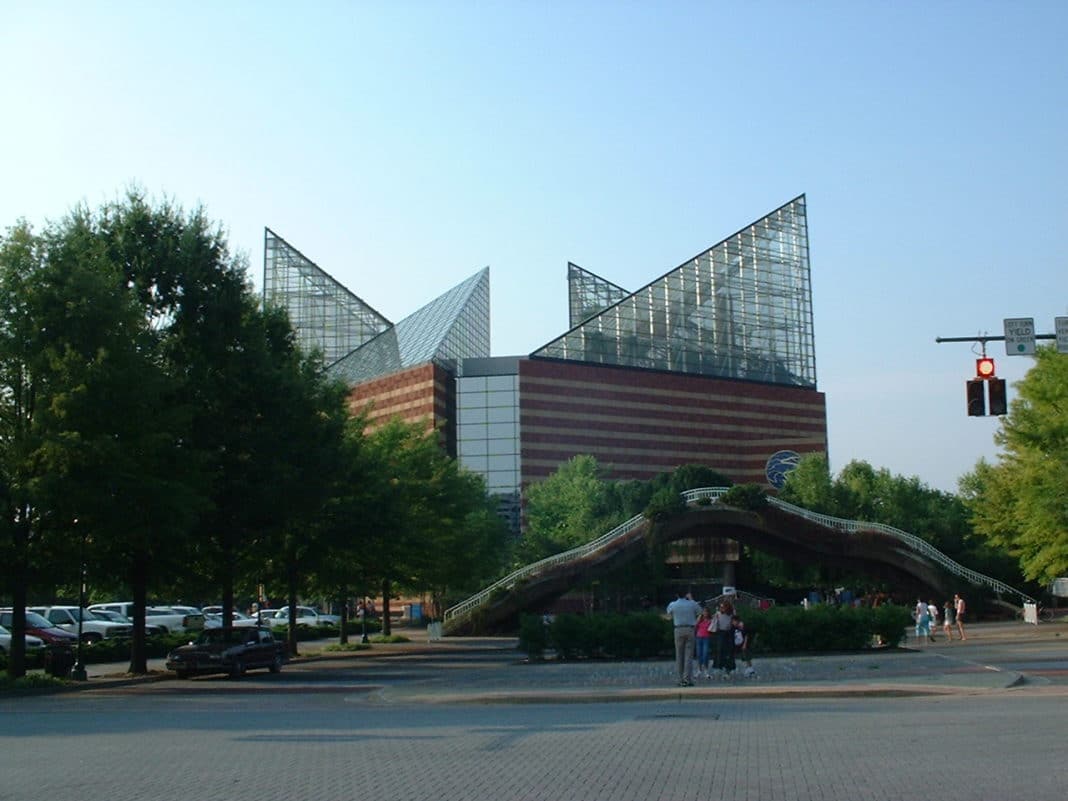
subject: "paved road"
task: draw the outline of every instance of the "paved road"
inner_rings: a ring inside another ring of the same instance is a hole
[[[392,646],[345,659],[292,664],[278,676],[254,673],[240,681],[212,677],[146,682],[91,681],[87,691],[0,700],[0,800],[77,799],[81,801],[325,799],[473,799],[619,799],[938,799],[943,800],[1064,799],[1068,773],[1063,759],[1068,687],[1041,675],[1035,677],[997,668],[1013,664],[1065,665],[1067,644],[1050,631],[976,629],[974,643],[936,645],[916,653],[762,661],[760,680],[737,686],[710,684],[685,693],[670,685],[669,662],[525,666],[505,641],[483,641],[437,646]]]

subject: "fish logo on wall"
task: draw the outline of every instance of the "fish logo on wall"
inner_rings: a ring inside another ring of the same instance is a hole
[[[798,466],[801,457],[797,452],[789,450],[780,450],[775,453],[767,460],[765,473],[768,483],[776,489],[780,489],[784,486],[787,474]]]

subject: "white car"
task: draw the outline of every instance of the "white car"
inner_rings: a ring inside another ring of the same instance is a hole
[[[337,626],[340,622],[340,617],[333,615],[320,613],[313,608],[305,606],[297,606],[297,625],[319,626],[324,625],[330,625]],[[289,625],[289,606],[277,611],[271,625]]]
[[[257,619],[243,614],[237,611],[232,611],[231,628],[253,628],[261,624]],[[221,612],[217,612],[205,611],[205,628],[222,628],[222,616]]]
[[[25,647],[27,655],[39,653],[44,647],[44,643],[40,638],[29,635],[25,635]],[[0,624],[0,654],[5,654],[10,651],[12,636],[8,630]]]
[[[131,624],[118,623],[98,617],[90,611],[74,606],[36,606],[27,608],[45,618],[54,625],[72,634],[78,634],[80,624],[82,640],[87,643],[98,642],[103,639],[126,638],[132,636],[133,628]]]
[[[182,633],[188,631],[201,631],[204,627],[204,615],[197,610],[193,612],[186,613],[167,607],[148,606],[145,610],[146,624],[150,623],[163,629],[164,633]],[[89,606],[89,611],[102,610],[117,612],[133,620],[133,602],[111,602],[113,603],[95,604]]]
[[[118,612],[101,609],[94,609],[91,614],[113,622],[122,623],[132,626],[134,622]],[[163,627],[145,622],[145,632],[147,636],[154,636],[166,633],[166,631]]]

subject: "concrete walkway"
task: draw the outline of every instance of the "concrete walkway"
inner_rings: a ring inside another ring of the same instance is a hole
[[[685,697],[811,697],[944,695],[995,692],[1021,684],[1021,673],[993,668],[978,661],[976,644],[1019,643],[1068,635],[1068,624],[1029,625],[1021,623],[972,625],[967,642],[948,642],[941,636],[936,643],[917,646],[910,641],[901,650],[840,654],[769,657],[754,659],[755,677],[745,678],[738,672],[732,680],[696,679],[694,687],[676,687],[673,660],[528,662],[512,638],[453,638],[428,642],[425,630],[404,629],[410,643],[375,644],[370,650],[335,654],[323,650],[329,641],[301,643],[302,655],[291,662],[279,678],[254,672],[241,681],[249,689],[265,692],[323,691],[324,687],[358,689],[370,699],[383,703],[445,704],[454,703],[563,703],[669,699]],[[149,677],[133,677],[124,673],[126,664],[89,665],[90,680],[76,689],[111,689],[165,681],[173,692],[191,686],[162,669],[162,660],[151,660]],[[212,683],[196,682],[199,691],[235,689],[233,682],[216,680]]]

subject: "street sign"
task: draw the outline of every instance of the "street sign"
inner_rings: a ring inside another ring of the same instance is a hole
[[[1033,318],[1006,318],[1004,322],[1004,332],[1006,351],[1007,355],[1033,355],[1035,351],[1035,330]]]
[[[1056,346],[1058,352],[1064,353],[1068,353],[1068,317],[1055,317],[1055,324]]]

